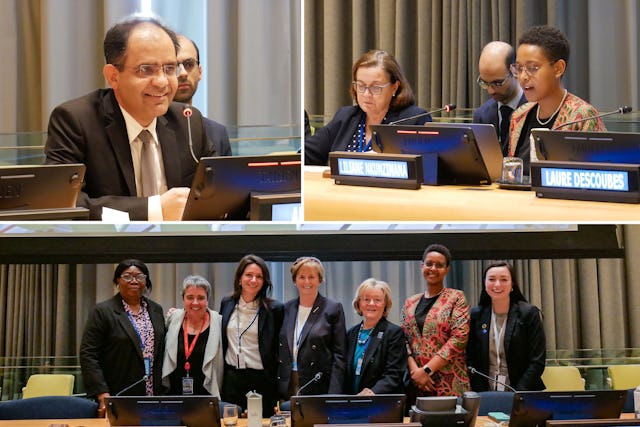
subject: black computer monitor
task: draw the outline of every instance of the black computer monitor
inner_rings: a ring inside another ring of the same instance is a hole
[[[550,420],[546,422],[546,427],[633,427],[640,426],[640,419],[628,418],[618,418],[614,419],[595,419],[573,420],[560,420],[558,421]]]
[[[267,193],[276,194],[296,192],[300,194],[301,182],[301,158],[299,154],[279,155],[218,157],[202,158],[199,162],[183,215],[182,220],[249,220],[250,196],[253,193]]]
[[[467,185],[490,184],[501,177],[502,156],[494,128],[490,125],[439,123],[428,123],[422,126],[386,125],[372,125],[376,140],[374,150],[382,153],[403,154],[421,154],[423,159],[423,183],[434,185]]]
[[[403,421],[406,396],[401,394],[380,394],[371,396],[329,395],[319,395],[295,396],[291,397],[291,408],[292,427],[312,427],[316,424],[354,424],[377,423],[399,423]]]
[[[111,426],[138,426],[142,425],[167,426],[205,427],[220,427],[219,402],[218,397],[208,396],[111,396],[106,398],[107,415]]]
[[[301,195],[298,191],[297,193],[279,193],[275,194],[265,193],[252,193],[250,197],[250,221],[295,221],[301,219]]]
[[[627,390],[601,390],[597,391],[570,391],[562,392],[540,391],[531,391],[515,392],[512,409],[510,416],[509,427],[540,427],[548,420],[600,419],[613,418],[619,418],[627,396]]]
[[[640,133],[604,132],[564,131],[541,130],[533,129],[532,134],[535,145],[538,160],[612,163],[631,164],[640,164]]]

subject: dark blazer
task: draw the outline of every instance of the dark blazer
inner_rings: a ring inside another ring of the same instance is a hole
[[[345,320],[342,304],[318,294],[310,314],[301,332],[298,350],[298,374],[300,387],[306,384],[318,373],[322,374],[319,380],[311,384],[302,391],[302,395],[331,394],[341,394],[344,380],[346,341]],[[279,336],[279,356],[278,379],[280,396],[289,400],[288,389],[291,377],[294,340],[294,329],[298,313],[299,297],[285,303],[284,310],[284,320]]]
[[[124,309],[121,296],[118,294],[113,297],[96,305],[90,314],[84,330],[80,348],[80,362],[84,384],[87,394],[91,396],[106,392],[114,395],[141,379],[145,373],[143,357],[139,338]],[[152,370],[155,396],[163,394],[162,381],[162,370],[166,332],[162,306],[144,297],[154,330],[154,358]],[[143,381],[126,392],[125,395],[146,395]]]
[[[346,151],[347,146],[351,142],[359,124],[362,119],[367,114],[357,105],[355,106],[348,106],[340,108],[333,118],[327,125],[317,129],[314,135],[309,137],[305,137],[305,164],[310,165],[328,165],[329,152],[334,151]],[[420,107],[413,105],[400,110],[388,112],[382,123],[387,124],[394,121],[428,112]],[[427,115],[400,123],[403,125],[420,125],[432,121],[431,116]]]
[[[403,377],[407,369],[407,359],[406,342],[402,328],[390,322],[384,316],[374,328],[364,356],[358,390],[354,389],[355,374],[354,363],[354,355],[357,343],[360,324],[355,325],[347,333],[347,344],[344,392],[348,394],[356,394],[365,388],[369,388],[376,394],[404,394]]]
[[[473,122],[476,123],[492,124],[493,126],[499,141],[500,141],[499,129],[498,102],[492,98],[490,98],[473,112]],[[527,102],[527,99],[523,93],[518,103],[518,107]]]
[[[64,103],[54,109],[50,116],[47,141],[45,146],[46,164],[82,163],[86,165],[85,183],[76,205],[90,208],[90,219],[100,219],[103,206],[129,212],[131,220],[147,220],[147,198],[137,197],[132,156],[125,121],[112,89],[99,89],[89,94]],[[156,129],[162,151],[167,187],[190,187],[197,166],[190,152],[187,124],[182,114],[184,104],[172,103],[167,113],[157,119]],[[194,153],[197,158],[217,155],[212,142],[206,137],[201,113],[193,107],[191,126]]]
[[[544,390],[544,384],[540,378],[545,368],[546,350],[546,343],[540,310],[535,306],[525,302],[521,301],[511,305],[508,315],[504,338],[504,343],[508,369],[510,385],[518,391],[535,390]],[[467,346],[467,365],[489,376],[489,348],[491,313],[491,307],[477,306],[471,310],[470,316],[471,320],[469,338]],[[471,389],[476,392],[489,390],[489,381],[479,375],[471,375]]]
[[[284,312],[284,308],[283,304],[276,300],[272,300],[269,304],[270,309],[268,310],[261,304],[258,310],[258,340],[261,360],[266,374],[273,384],[273,396],[277,396],[278,344],[278,335],[283,322]],[[227,328],[232,313],[236,305],[238,300],[228,296],[222,299],[220,309],[220,313],[222,316],[222,328],[223,358],[226,357],[228,346]]]
[[[228,133],[225,126],[215,121],[205,117],[203,117],[204,126],[207,137],[213,142],[216,154],[220,156],[232,156],[232,151],[230,145]]]

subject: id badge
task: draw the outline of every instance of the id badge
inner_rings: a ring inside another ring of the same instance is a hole
[[[238,369],[246,369],[246,361],[244,353],[239,353],[238,356]]]
[[[148,376],[150,375],[150,359],[149,357],[145,357],[144,359],[144,363],[145,375]]]
[[[356,376],[359,376],[361,373],[362,366],[363,362],[363,358],[361,356],[357,361],[357,363],[355,373]]]
[[[182,380],[182,394],[185,395],[193,395],[194,393],[193,385],[194,385],[192,377],[183,377]]]
[[[506,377],[505,375],[497,375],[496,388],[497,391],[505,391]]]

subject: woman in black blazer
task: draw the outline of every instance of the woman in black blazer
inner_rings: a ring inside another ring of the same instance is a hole
[[[415,105],[415,96],[398,63],[392,55],[382,50],[371,50],[359,58],[353,65],[350,95],[357,105],[342,107],[327,125],[318,129],[313,136],[305,137],[305,163],[311,165],[327,165],[330,151],[344,151],[363,152],[372,150],[374,143],[371,125],[386,124],[402,119],[412,118],[401,123],[405,125],[420,125],[432,120],[427,111]]]
[[[478,306],[472,309],[469,340],[467,346],[467,365],[496,380],[490,381],[479,375],[471,375],[471,387],[473,391],[501,390],[505,388],[500,382],[520,391],[545,389],[541,377],[545,367],[546,345],[541,312],[537,307],[528,303],[518,287],[512,265],[502,261],[488,265],[483,274],[483,288]]]
[[[386,318],[392,306],[390,286],[385,282],[370,278],[361,283],[357,290],[353,305],[356,312],[363,317],[363,321],[351,328],[347,333],[347,351],[344,390],[347,394],[367,395],[404,393],[403,382],[403,376],[407,368],[407,360],[406,343],[403,331],[399,326],[389,322]]]
[[[295,261],[291,268],[292,278],[299,292],[299,297],[286,302],[284,319],[279,338],[279,356],[278,379],[280,396],[286,401],[293,395],[342,394],[345,363],[345,345],[346,337],[344,311],[341,303],[329,299],[319,294],[318,289],[323,279],[324,269],[320,261],[313,257],[302,257]]]
[[[143,262],[135,259],[129,259],[121,262],[114,271],[113,281],[119,292],[111,298],[96,305],[89,315],[82,338],[79,355],[84,385],[88,395],[97,398],[99,405],[99,413],[104,415],[105,405],[105,397],[122,393],[126,395],[161,395],[164,391],[162,384],[162,370],[166,330],[162,306],[145,297],[151,290],[152,284],[148,268]]]
[[[222,317],[222,336],[224,360],[224,375],[221,396],[223,401],[235,404],[245,409],[247,405],[246,393],[253,390],[262,395],[263,417],[272,416],[277,400],[277,376],[278,336],[283,320],[283,304],[270,298],[272,284],[268,267],[263,259],[255,255],[247,255],[240,260],[235,273],[233,294],[222,299],[220,311]]]

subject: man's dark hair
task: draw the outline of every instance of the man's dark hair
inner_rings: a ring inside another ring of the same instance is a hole
[[[510,66],[516,62],[516,51],[514,47],[510,45],[505,60],[506,61],[505,65],[507,70],[510,70]]]
[[[182,36],[191,42],[194,47],[196,51],[196,59],[198,63],[200,62],[199,59],[199,49],[197,45],[194,40],[190,38],[183,34],[182,35]],[[179,46],[182,47],[184,46]]]
[[[544,25],[539,26],[534,26],[528,29],[519,39],[519,45],[528,44],[541,47],[550,61],[554,62],[561,59],[568,63],[570,48],[569,42],[565,35],[558,28]]]
[[[146,23],[152,24],[162,29],[168,34],[172,41],[177,54],[179,44],[177,36],[175,32],[165,25],[159,19],[151,17],[135,16],[126,19],[112,26],[106,33],[103,46],[106,63],[121,66],[124,62],[129,37],[132,30],[139,25]]]

